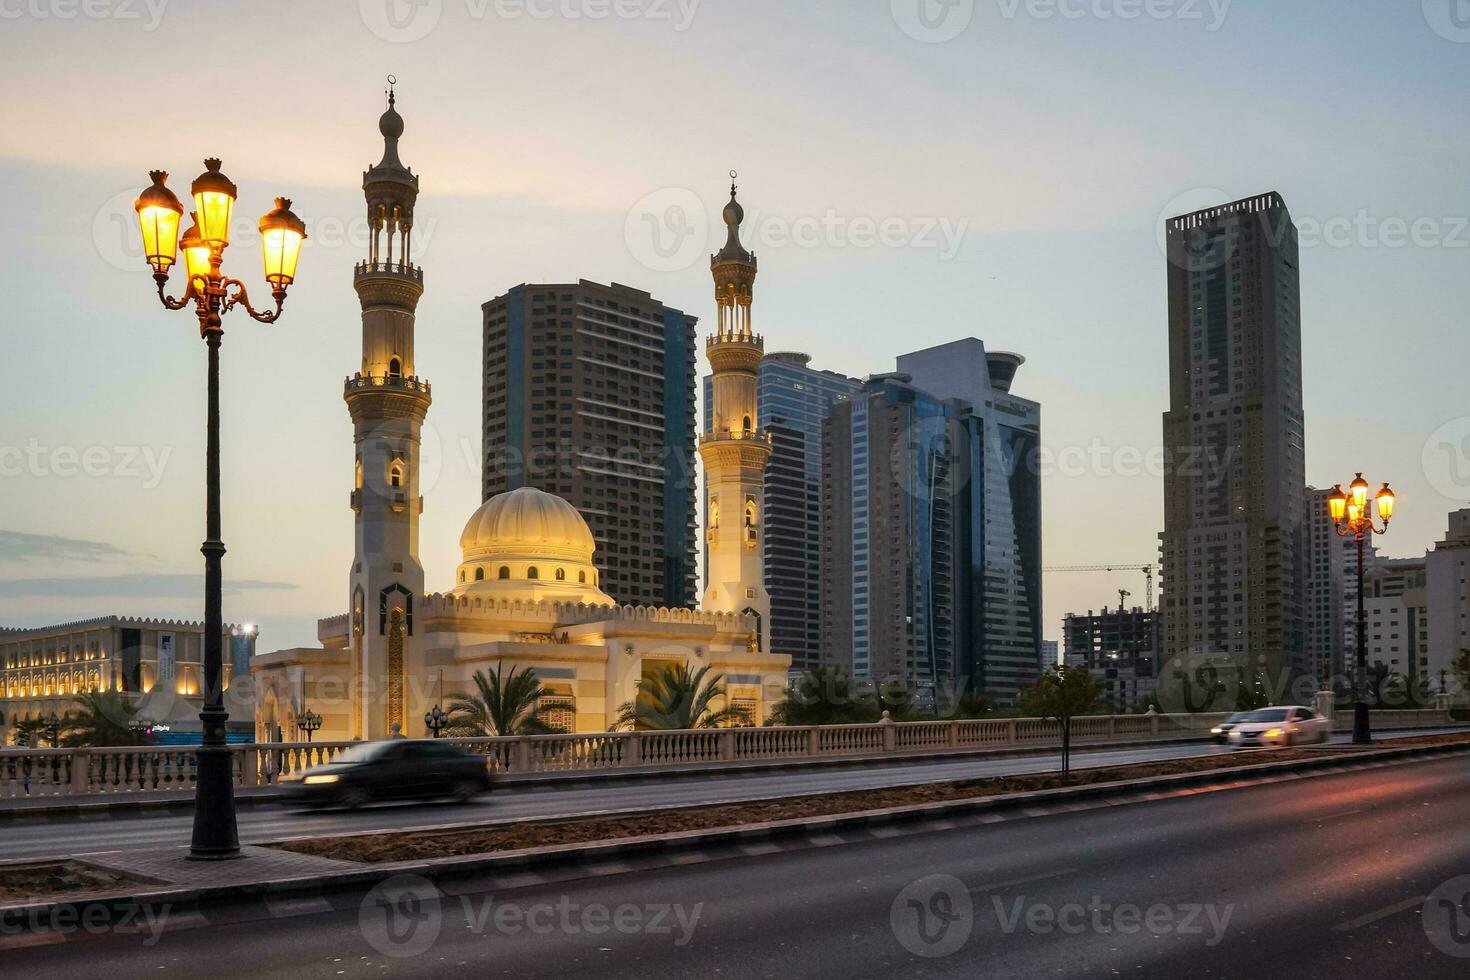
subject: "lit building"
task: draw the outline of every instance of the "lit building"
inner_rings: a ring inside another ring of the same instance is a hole
[[[196,622],[108,616],[53,626],[30,628],[0,628],[0,733],[20,722],[65,715],[78,707],[73,698],[93,691],[113,691],[125,694],[139,707],[139,719],[168,724],[173,730],[198,732],[201,705],[203,624]],[[255,637],[254,631],[227,627],[224,636],[225,650],[231,652],[224,665],[228,701],[231,677],[247,675]],[[240,708],[244,718],[251,712],[248,704]]]
[[[1033,680],[1042,667],[1040,567],[1040,481],[1035,455],[1040,439],[1040,406],[1010,394],[1010,381],[1021,359],[1014,354],[987,354],[980,341],[971,339],[898,358],[900,373],[872,376],[856,397],[833,405],[823,443],[822,658],[869,679],[903,678],[924,691],[939,685],[969,686],[1004,704],[1014,703],[1020,686]]]
[[[764,573],[771,600],[771,632],[773,648],[793,656],[793,671],[813,667],[820,659],[820,581],[823,570],[820,534],[822,473],[821,452],[822,426],[834,403],[851,398],[863,383],[838,373],[811,368],[809,355],[795,352],[766,353],[758,370],[757,410],[772,438],[772,454],[765,470],[764,505],[765,536],[763,546]],[[704,417],[713,416],[713,378],[704,378]]]
[[[1304,441],[1298,248],[1296,230],[1281,195],[1271,193],[1167,220],[1170,399],[1163,423],[1166,463],[1164,529],[1161,536],[1162,576],[1161,655],[1200,654],[1232,656],[1244,670],[1267,674],[1273,685],[1312,668],[1306,660],[1303,576]]]
[[[1335,677],[1344,679],[1352,677],[1356,662],[1357,543],[1352,536],[1339,535],[1330,515],[1327,502],[1334,490],[1307,487],[1305,491],[1304,581],[1305,654],[1315,676],[1325,683]],[[1375,549],[1372,541],[1366,541],[1364,548],[1365,574],[1371,575],[1375,567]]]
[[[282,650],[254,657],[256,733],[261,740],[291,731],[306,708],[322,717],[319,739],[377,738],[426,734],[424,718],[433,705],[471,688],[473,674],[498,667],[532,668],[547,693],[539,707],[571,732],[605,731],[638,695],[639,680],[663,665],[681,664],[723,677],[727,701],[759,722],[783,694],[791,658],[770,652],[761,631],[768,618],[759,558],[761,469],[770,442],[756,429],[754,375],[760,340],[749,332],[749,289],[721,292],[720,329],[708,346],[716,376],[716,401],[723,418],[703,440],[712,507],[725,506],[731,521],[712,541],[711,583],[703,610],[619,603],[606,589],[595,533],[566,497],[526,485],[493,495],[469,516],[459,542],[462,557],[449,592],[426,595],[418,558],[418,429],[429,407],[428,386],[413,374],[414,307],[422,289],[422,273],[412,263],[408,237],[417,182],[398,161],[397,142],[404,125],[391,103],[378,124],[385,140],[384,162],[370,170],[363,184],[374,229],[372,256],[355,271],[363,309],[363,370],[347,383],[358,448],[356,548],[348,612],[319,621],[319,647]],[[727,284],[720,253],[714,268],[717,285]],[[730,239],[738,247],[738,204],[734,208]],[[678,386],[679,399],[688,399],[690,386]]]
[[[565,498],[585,516],[598,543],[597,561],[606,592],[620,603],[693,607],[696,586],[694,445],[695,319],[630,286],[579,281],[575,283],[519,285],[483,305],[483,500],[521,486],[535,486]]]
[[[1131,710],[1157,690],[1158,678],[1156,614],[1139,607],[1125,609],[1121,605],[1117,609],[1065,615],[1063,629],[1064,656],[1067,666],[1085,668],[1102,686],[1111,709],[1120,712]]]

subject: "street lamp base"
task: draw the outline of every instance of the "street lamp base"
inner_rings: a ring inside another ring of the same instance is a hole
[[[191,848],[188,856],[190,860],[227,860],[241,857],[239,846],[234,803],[231,751],[224,745],[202,745],[197,751],[197,766],[196,797]]]
[[[1370,727],[1369,708],[1365,702],[1357,702],[1354,707],[1354,724],[1352,740],[1353,744],[1371,744],[1372,740]]]

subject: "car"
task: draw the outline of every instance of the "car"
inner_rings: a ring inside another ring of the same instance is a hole
[[[1211,733],[1215,742],[1223,744],[1228,742],[1229,732],[1250,712],[1236,712],[1227,717],[1222,723],[1212,728]]]
[[[392,739],[359,744],[345,750],[327,763],[315,766],[282,779],[287,801],[312,806],[334,805],[353,809],[375,801],[450,798],[466,802],[492,789],[493,779],[489,761],[445,741],[429,740]]]
[[[1285,746],[1304,743],[1323,743],[1330,738],[1330,722],[1326,717],[1310,708],[1296,706],[1262,708],[1246,713],[1236,721],[1227,735],[1231,748]]]

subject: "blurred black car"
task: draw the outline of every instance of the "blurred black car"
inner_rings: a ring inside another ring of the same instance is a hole
[[[355,808],[374,801],[446,798],[467,801],[493,788],[487,760],[443,741],[396,739],[359,744],[342,752],[329,763],[316,766],[281,780],[288,802]]]

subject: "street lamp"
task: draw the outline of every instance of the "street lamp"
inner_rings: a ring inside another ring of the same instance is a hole
[[[239,306],[258,322],[273,323],[279,318],[289,285],[294,281],[301,243],[306,237],[305,228],[284,197],[259,222],[265,275],[276,309],[258,312],[250,303],[244,284],[220,272],[238,188],[220,170],[219,159],[205,160],[206,170],[191,185],[193,225],[180,238],[178,230],[184,207],[166,184],[166,171],[150,171],[151,183],[135,202],[147,262],[152,269],[160,302],[169,310],[180,310],[192,305],[208,350],[206,485],[206,539],[201,549],[205,559],[204,701],[200,716],[203,732],[197,755],[196,801],[190,857],[201,861],[239,857],[230,757],[225,738],[227,715],[223,702],[222,667],[222,557],[226,550],[221,540],[219,454],[219,354],[223,315]],[[165,295],[165,286],[182,246],[187,283],[180,299]]]
[[[322,717],[307,707],[298,718],[297,727],[305,736],[307,742],[312,742],[312,734],[320,729],[323,723]]]
[[[1372,742],[1369,711],[1364,690],[1367,670],[1367,633],[1365,603],[1365,542],[1373,535],[1386,533],[1395,505],[1395,496],[1386,482],[1370,502],[1368,483],[1359,472],[1345,492],[1339,483],[1328,499],[1329,513],[1338,536],[1355,538],[1357,548],[1357,599],[1356,620],[1358,651],[1354,683],[1354,713],[1353,744],[1368,744]],[[1373,512],[1375,508],[1382,527],[1376,526]]]
[[[56,748],[58,744],[61,725],[61,720],[53,709],[43,726],[48,740],[51,744],[52,748]]]

